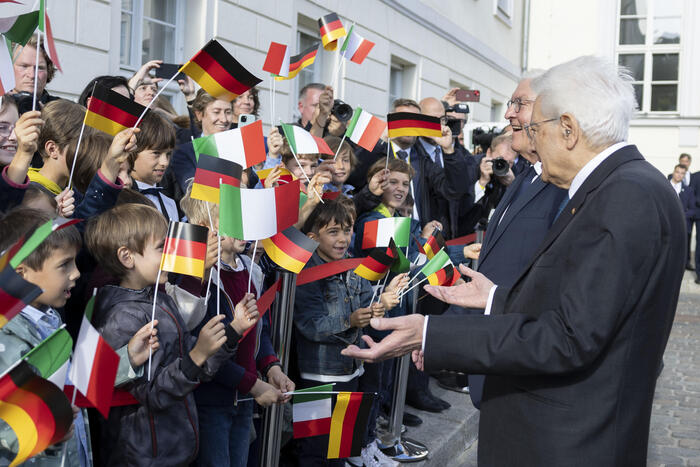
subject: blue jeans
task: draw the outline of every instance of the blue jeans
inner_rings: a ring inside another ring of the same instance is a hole
[[[194,465],[218,467],[225,466],[245,467],[247,462],[253,411],[253,401],[244,401],[233,407],[197,405],[199,421],[200,441],[199,455]]]

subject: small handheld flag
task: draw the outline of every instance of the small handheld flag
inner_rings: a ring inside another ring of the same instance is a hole
[[[140,116],[144,111],[145,107],[130,99],[118,93],[100,85],[96,85],[88,104],[87,112],[85,116],[85,124],[89,126],[114,136],[121,131],[135,126]]]
[[[324,154],[335,155],[328,145],[322,138],[314,136],[310,133],[302,128],[295,125],[282,124],[283,131],[288,143],[295,154]]]
[[[219,189],[221,183],[240,187],[240,183],[242,175],[242,167],[238,164],[222,158],[214,157],[204,154],[200,154],[198,160],[192,187],[191,196],[194,199],[198,199],[218,204],[220,196]]]
[[[208,229],[202,226],[181,222],[171,222],[165,242],[161,264],[161,270],[176,273],[189,275],[202,278],[204,275],[204,264],[206,256],[207,246]]]
[[[22,361],[7,374],[0,379],[0,419],[6,422],[14,432],[19,449],[15,457],[9,465],[14,466],[18,465],[64,438],[68,432],[73,422],[73,416],[70,403],[64,393],[52,383],[36,375],[25,361]]]
[[[330,427],[328,451],[327,458],[332,459],[359,456],[364,445],[364,436],[370,412],[374,399],[374,394],[358,392],[340,392],[334,397],[335,401]]]
[[[354,31],[354,24],[344,41],[340,51],[340,55],[358,64],[361,64],[367,56],[375,44],[369,40],[365,39]]]
[[[229,185],[221,185],[220,192],[220,230],[221,234],[243,240],[259,240],[268,238],[298,222],[300,184],[298,180],[278,187],[266,189],[244,189]]]
[[[411,219],[407,217],[389,217],[366,222],[364,225],[363,239],[361,248],[365,249],[377,247],[388,247],[392,238],[393,238],[399,248],[408,246],[410,231],[410,225]]]
[[[87,303],[77,341],[69,376],[76,389],[97,408],[104,418],[108,419],[114,385],[119,364],[119,356],[102,337],[98,331],[92,326],[91,321],[95,299],[93,295]]]
[[[83,219],[68,219],[61,217],[57,217],[39,226],[21,247],[17,253],[11,258],[9,262],[12,268],[16,268],[53,232],[77,223]]]
[[[262,81],[253,75],[231,56],[218,41],[212,39],[179,70],[188,75],[212,96],[230,102]]]
[[[24,279],[15,271],[13,267],[4,267],[0,273],[0,329],[17,315],[24,307],[32,302],[41,295],[42,289]]]
[[[262,241],[263,247],[270,259],[283,268],[298,274],[310,259],[319,244],[292,226]]]
[[[204,154],[221,158],[234,162],[245,168],[258,164],[265,161],[266,157],[262,124],[262,120],[258,120],[253,123],[240,128],[233,129],[194,139],[193,144],[195,155]]]
[[[387,123],[358,107],[354,111],[353,116],[348,124],[345,136],[349,139],[363,148],[371,152],[374,148],[384,131],[387,127]]]
[[[277,181],[280,185],[292,182],[295,178],[289,170],[284,167],[280,167],[280,176]],[[274,169],[275,168],[266,169],[260,170],[256,172],[261,184],[264,186],[266,180]]]
[[[455,270],[453,265],[450,262],[449,264],[426,277],[426,279],[430,285],[439,286],[452,286],[461,277]]]
[[[361,263],[353,272],[359,276],[371,281],[376,281],[382,279],[389,271],[396,258],[389,253],[390,249],[384,248],[374,248],[367,257],[364,258]]]
[[[54,383],[59,389],[63,389],[73,346],[73,340],[65,327],[61,327],[50,335],[24,356],[25,360],[36,369],[40,376]]]
[[[24,46],[29,40],[39,25],[39,10],[16,16],[0,18],[0,33],[12,42],[20,44]]]
[[[318,45],[317,44],[308,48],[296,55],[291,57],[289,63],[288,70],[286,75],[280,74],[274,78],[279,81],[282,80],[287,80],[295,78],[301,70],[313,64],[318,52]]]
[[[288,46],[286,45],[275,42],[271,42],[262,70],[281,77],[286,77],[289,75],[290,67],[290,54]]]
[[[331,13],[320,18],[318,21],[321,36],[324,49],[331,51],[336,50],[337,46],[337,40],[346,35],[346,32],[341,21],[336,13]]]
[[[429,261],[422,267],[419,273],[426,277],[430,276],[430,275],[435,273],[449,264],[451,264],[451,261],[446,251],[442,249]]]
[[[409,112],[395,112],[387,115],[388,131],[388,137],[391,138],[403,136],[414,136],[437,137],[442,137],[442,132],[440,118],[432,116]]]
[[[305,395],[304,392],[318,393],[319,392],[331,392],[333,389],[333,384],[327,384],[295,391],[292,400],[293,422],[293,435],[294,439],[329,434],[330,432],[332,409],[332,394],[311,394]]]
[[[422,247],[422,251],[428,259],[432,259],[445,245],[445,241],[440,229],[439,228],[435,228],[430,236]]]

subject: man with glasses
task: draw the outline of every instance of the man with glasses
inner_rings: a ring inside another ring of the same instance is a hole
[[[490,316],[409,316],[371,320],[372,328],[394,331],[379,343],[369,342],[367,350],[352,347],[342,350],[343,355],[370,361],[404,354],[412,350],[415,363],[426,370],[440,368],[487,373],[479,430],[479,465],[499,466],[584,465],[607,466],[646,465],[651,410],[659,368],[673,322],[685,261],[684,217],[675,192],[663,175],[643,158],[635,146],[625,142],[636,106],[632,77],[607,60],[588,56],[557,65],[532,82],[538,94],[527,129],[543,165],[541,178],[566,190],[570,199],[540,245],[535,256],[509,289],[462,265],[459,270],[472,281],[451,287],[425,286],[427,292],[446,302],[472,307],[485,307]]]
[[[512,149],[532,165],[523,170],[509,186],[493,213],[488,224],[479,256],[477,270],[496,283],[505,287],[510,287],[534,256],[537,248],[551,226],[566,195],[565,191],[552,184],[546,183],[541,179],[541,164],[524,128],[530,121],[533,105],[537,96],[531,87],[532,79],[542,73],[536,71],[520,81],[508,103],[505,118],[509,120],[512,130]],[[480,408],[484,384],[484,375],[469,375],[468,380],[470,396],[475,407]],[[446,312],[450,314],[482,314],[484,309],[469,309],[453,306]]]

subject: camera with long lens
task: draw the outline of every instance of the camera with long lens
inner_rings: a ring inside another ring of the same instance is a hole
[[[477,127],[473,129],[472,134],[472,145],[475,147],[480,146],[484,153],[490,147],[492,139],[497,135],[496,131],[496,127],[492,127],[487,131],[482,128]]]
[[[462,131],[463,125],[466,120],[459,119],[453,118],[448,116],[446,125],[450,128],[453,138],[456,138]],[[463,103],[459,103],[452,106],[445,107],[445,112],[451,112],[467,114],[470,112],[468,105]]]
[[[493,167],[493,174],[500,177],[507,175],[510,169],[509,164],[504,158],[499,157],[490,161]]]
[[[342,122],[346,122],[352,118],[353,112],[352,107],[343,101],[339,99],[335,99],[332,107],[331,112],[338,120]]]

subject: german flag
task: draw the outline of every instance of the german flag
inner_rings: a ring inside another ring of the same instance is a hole
[[[432,259],[445,245],[445,241],[440,229],[435,228],[431,235],[426,242],[422,247],[423,252],[427,257],[428,259]]]
[[[295,78],[302,69],[313,64],[315,60],[318,50],[318,46],[314,45],[301,52],[300,54],[294,56],[290,58],[289,72],[287,76],[276,76],[275,80],[287,80]]]
[[[0,271],[4,269],[10,261],[21,248],[24,242],[24,236],[21,236],[21,238],[7,249],[0,257]]]
[[[279,185],[290,183],[296,179],[289,170],[284,167],[281,167],[280,172],[281,174],[278,180]],[[257,171],[256,173],[259,179],[261,184],[264,186],[266,180],[274,169],[275,168],[270,168]]]
[[[179,70],[188,75],[212,96],[218,99],[232,101],[237,97],[262,81],[253,75],[232,57],[218,41],[212,39],[189,61]]]
[[[85,124],[89,126],[109,134],[113,136],[126,129],[134,127],[138,119],[145,109],[145,107],[120,94],[102,86],[96,85],[93,93],[89,100],[87,111],[85,117]]]
[[[411,112],[395,112],[387,115],[388,131],[388,138],[406,136],[442,137],[442,132],[440,118]]]
[[[171,222],[165,242],[161,264],[161,269],[164,271],[194,276],[202,278],[204,275],[204,264],[207,248],[208,229],[205,227],[182,222]]]
[[[323,46],[325,50],[332,51],[337,48],[337,40],[342,37],[346,36],[346,32],[341,21],[336,13],[331,13],[325,16],[324,16],[318,20]]]
[[[17,453],[10,466],[18,465],[65,437],[73,421],[72,409],[68,400],[64,393],[52,383],[36,375],[31,369],[28,363],[22,361],[0,380],[0,418],[6,422],[15,433],[19,448]]]
[[[318,243],[305,235],[300,231],[292,226],[276,234],[269,238],[262,240],[263,248],[272,261],[281,267],[297,274],[300,273],[318,246]]]
[[[238,164],[225,159],[211,156],[204,154],[200,154],[198,160],[192,187],[191,198],[198,199],[218,204],[219,202],[219,188],[221,183],[240,187],[240,183],[243,168]]]
[[[42,293],[42,289],[24,279],[11,267],[5,267],[0,273],[0,329],[21,311],[25,306],[33,301]]]
[[[327,458],[333,459],[359,456],[363,447],[364,437],[369,415],[374,399],[374,394],[358,392],[340,392],[335,398],[335,402],[331,420]]]
[[[430,285],[439,286],[453,286],[460,277],[460,274],[456,271],[451,263],[440,269],[434,273],[427,276],[427,280]]]
[[[381,279],[388,273],[396,258],[393,254],[392,256],[391,247],[387,248],[375,248],[370,252],[368,256],[364,258],[359,266],[354,271],[355,274],[370,281],[376,281]]]

